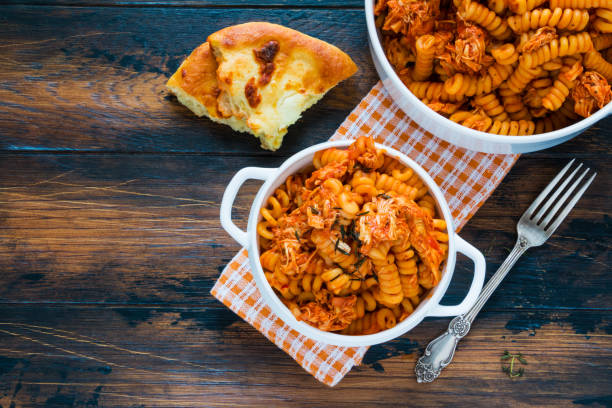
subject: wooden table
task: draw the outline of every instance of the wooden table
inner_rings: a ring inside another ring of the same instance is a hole
[[[368,49],[361,0],[227,0],[221,4],[205,0],[19,0],[4,2],[0,12],[0,406],[316,406],[571,406],[610,406],[612,402],[612,311],[610,262],[610,190],[612,120],[604,120],[583,135],[559,147],[523,156],[502,184],[461,233],[485,253],[490,275],[504,258],[515,241],[515,225],[521,213],[554,174],[573,156],[598,169],[598,178],[553,239],[544,246],[528,252],[487,305],[450,366],[435,384],[418,385],[413,374],[415,360],[429,341],[445,329],[449,319],[428,319],[403,338],[370,348],[363,363],[333,389],[320,384],[280,350],[214,299],[209,292],[223,267],[240,247],[218,225],[220,196],[232,175],[244,166],[276,166],[293,153],[326,139],[377,80]],[[223,27],[248,20],[265,20],[293,27],[333,43],[349,53],[361,69],[356,75],[333,90],[291,129],[280,152],[261,151],[255,139],[194,116],[166,92],[164,83],[183,58],[211,33]],[[512,381],[501,370],[500,357],[505,350],[526,355],[525,376]],[[463,259],[444,302],[457,302],[467,290],[470,265]],[[258,184],[250,183],[243,190],[234,215],[243,223]]]

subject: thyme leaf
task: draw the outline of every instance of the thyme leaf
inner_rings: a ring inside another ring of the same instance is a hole
[[[385,199],[389,199],[392,197],[384,193],[380,193],[382,194],[377,195],[377,197],[381,197]]]
[[[362,265],[366,259],[366,257],[360,257],[357,261],[353,266],[354,266],[356,270],[357,272]]]
[[[367,211],[360,213],[356,214],[356,216],[361,216],[365,215],[369,213],[369,211]]]
[[[310,209],[313,214],[318,215],[319,213],[319,212],[315,207],[311,206]]]
[[[519,364],[528,365],[526,360],[521,353],[514,354],[510,353],[506,350],[500,359],[501,359],[502,363],[502,372],[506,373],[509,378],[513,378],[522,377],[525,371],[523,366],[517,369],[519,370],[515,370],[515,364]],[[518,361],[518,363],[515,362]]]

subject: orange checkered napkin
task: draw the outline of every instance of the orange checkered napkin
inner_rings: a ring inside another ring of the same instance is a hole
[[[362,135],[372,136],[379,142],[401,151],[425,168],[444,192],[453,216],[456,229],[460,229],[485,201],[514,164],[519,155],[496,155],[476,152],[457,147],[437,138],[421,128],[393,103],[380,81],[360,103],[330,139],[354,139]],[[340,347],[321,343],[299,334],[283,322],[264,302],[253,280],[246,249],[242,249],[227,266],[211,291],[213,295],[292,357],[307,371],[320,381],[330,386],[336,385],[353,366],[360,364],[368,347]]]

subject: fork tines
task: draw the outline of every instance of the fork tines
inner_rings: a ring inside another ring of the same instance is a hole
[[[592,182],[597,173],[595,171],[584,183],[583,180],[591,170],[588,168],[580,172],[584,163],[579,163],[571,172],[568,177],[564,175],[574,166],[575,159],[572,159],[557,175],[540,194],[523,215],[521,219],[529,220],[533,224],[550,236],[557,228],[566,217]]]

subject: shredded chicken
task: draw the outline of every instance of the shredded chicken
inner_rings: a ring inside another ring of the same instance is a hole
[[[395,199],[391,198],[387,199],[382,197],[373,198],[376,208],[376,212],[362,216],[359,220],[359,226],[358,230],[360,239],[362,243],[360,250],[362,254],[368,254],[371,249],[381,243],[387,241],[395,241],[398,237],[400,233],[398,229],[397,210]]]
[[[529,36],[528,40],[518,47],[518,51],[528,53],[532,52],[548,44],[558,37],[556,30],[554,27],[545,26],[538,29],[533,35]]]
[[[439,14],[439,0],[388,0],[385,5],[388,11],[382,29],[384,30],[402,34],[406,36],[412,45],[418,36],[431,33],[434,27],[434,21]],[[376,6],[379,10],[385,8]]]
[[[438,55],[442,67],[449,76],[457,72],[468,73],[478,73],[492,64],[495,60],[490,56],[485,53],[488,40],[488,34],[481,28],[474,24],[460,21],[457,25],[457,30],[458,36],[454,43],[450,43],[443,37],[440,39],[446,44],[444,52]]]
[[[461,122],[462,125],[475,130],[482,131],[486,131],[490,128],[492,123],[492,119],[486,115],[486,114],[482,109],[478,108],[473,111],[471,116]]]
[[[610,102],[612,98],[611,88],[606,79],[601,75],[594,71],[586,71],[579,77],[579,81],[572,91],[571,95],[575,103],[574,109],[576,113],[584,117],[590,116],[594,111]]]
[[[340,162],[334,162],[330,163],[323,167],[317,170],[312,173],[311,177],[306,180],[305,184],[307,188],[311,189],[319,185],[323,182],[328,179],[335,178],[339,179],[343,177],[346,173],[348,169],[348,161],[344,161]]]
[[[413,201],[400,196],[398,199],[401,203],[399,206],[399,214],[405,221],[408,227],[409,241],[431,273],[437,275],[434,285],[439,281],[439,269],[444,257],[444,252],[433,235],[434,230],[433,221],[430,215],[427,213]]]
[[[323,289],[317,293],[315,302],[310,302],[300,308],[301,313],[298,318],[324,331],[334,331],[341,330],[347,327],[356,317],[354,306],[357,299],[355,295],[344,297],[334,296],[328,291]]]
[[[385,37],[383,40],[383,45],[387,58],[397,71],[400,71],[405,68],[409,62],[415,62],[415,55],[412,53],[405,37],[399,38]]]
[[[350,163],[349,168],[352,169],[355,163],[359,163],[363,168],[370,170],[376,170],[384,164],[384,153],[376,148],[373,139],[362,136],[356,140],[357,141],[350,146],[348,150],[348,155]]]
[[[439,280],[439,267],[444,258],[444,252],[433,235],[434,228],[431,216],[415,203],[404,196],[399,195],[391,198],[375,197],[376,213],[360,217],[359,224],[359,237],[362,242],[361,253],[366,254],[374,247],[385,241],[394,241],[406,236],[421,258],[429,271],[436,276],[435,283]]]
[[[463,103],[452,103],[436,101],[431,101],[426,103],[428,107],[437,112],[449,115],[457,111],[462,104]]]

